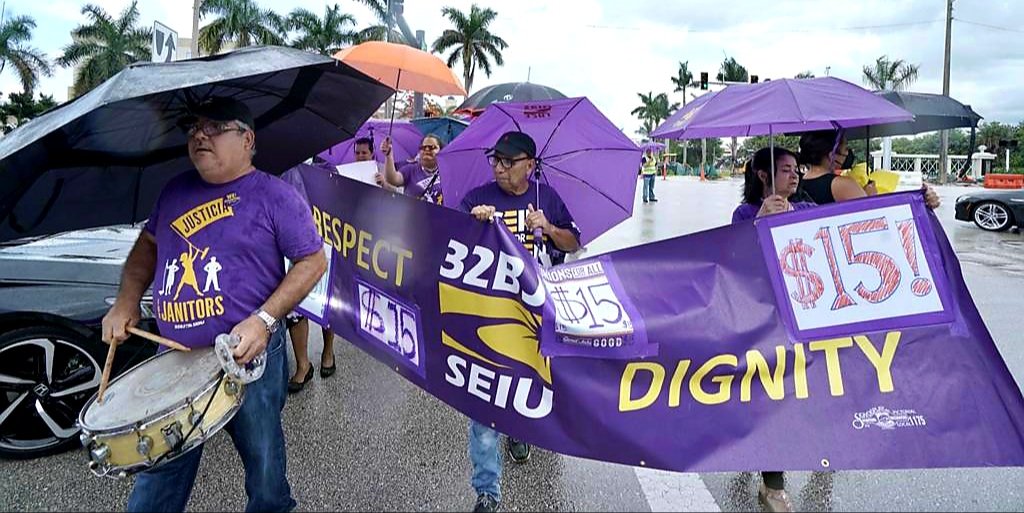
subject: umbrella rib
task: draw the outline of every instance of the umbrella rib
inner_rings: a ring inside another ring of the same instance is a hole
[[[548,158],[550,159],[572,155],[578,153],[586,152],[591,151],[623,151],[634,152],[638,150],[631,148],[583,148],[579,149],[563,152],[565,153],[554,154],[544,157],[546,163]]]
[[[589,183],[570,173],[554,165],[546,165],[546,167],[550,167],[564,176],[585,185],[589,186]],[[620,204],[603,191],[594,187],[590,187],[591,189],[607,199],[611,203],[623,211],[628,211],[624,206]],[[544,180],[546,181],[550,187],[550,182],[545,175]],[[544,176],[545,172],[541,174]]]
[[[510,113],[506,111],[498,104],[497,110],[507,116],[512,122],[518,131],[522,131],[522,127],[520,126],[518,122]]]
[[[558,122],[551,132],[548,138],[545,142],[544,146],[538,154],[539,155],[543,154],[558,130],[562,125],[562,124],[571,114],[582,102],[584,98],[579,98],[576,102],[566,113]]]

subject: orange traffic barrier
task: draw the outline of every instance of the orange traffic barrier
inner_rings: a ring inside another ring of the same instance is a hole
[[[984,188],[1003,189],[1019,189],[1024,188],[1024,174],[993,174],[989,173],[984,176]]]

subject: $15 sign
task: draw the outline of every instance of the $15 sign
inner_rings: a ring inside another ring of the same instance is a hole
[[[899,205],[770,227],[776,265],[781,273],[785,294],[799,329],[813,329],[939,311],[943,309],[932,272],[922,247],[917,224],[909,205]]]

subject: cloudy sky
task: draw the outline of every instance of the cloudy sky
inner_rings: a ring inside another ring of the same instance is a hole
[[[671,78],[681,61],[688,61],[692,72],[708,71],[713,78],[725,56],[731,56],[762,79],[791,77],[805,70],[821,77],[827,73],[862,85],[862,67],[883,54],[920,65],[920,76],[912,90],[941,93],[945,0],[689,0],[683,1],[641,0],[476,0],[478,5],[492,8],[500,14],[490,29],[509,43],[503,67],[496,68],[491,77],[476,75],[474,90],[495,83],[526,80],[554,87],[569,96],[587,96],[617,125],[633,138],[640,123],[629,114],[639,103],[637,92],[668,92],[674,101],[682,101],[682,93],[672,93]],[[1017,0],[955,0],[950,95],[971,106],[988,120],[1015,123],[1024,120],[1024,3]],[[6,15],[32,15],[38,23],[33,45],[55,59],[70,39],[69,32],[86,18],[79,12],[84,2],[77,0],[6,0]],[[412,28],[425,30],[430,42],[448,26],[440,12],[442,5],[468,10],[472,0],[406,0],[405,17]],[[156,19],[187,37],[191,32],[191,0],[139,0],[142,22],[149,26]],[[43,80],[41,90],[65,101],[72,78],[70,70],[58,69],[54,76]],[[323,14],[324,0],[257,0],[257,4],[283,13],[299,5]],[[339,0],[342,9],[354,15],[360,27],[373,22],[368,10],[352,0]],[[0,74],[0,92],[21,90],[9,67]],[[125,0],[92,0],[111,12],[120,12],[129,2]]]

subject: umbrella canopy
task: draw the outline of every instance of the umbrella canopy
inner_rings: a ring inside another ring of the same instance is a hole
[[[910,121],[854,128],[845,132],[848,139],[871,137],[882,137],[914,134],[956,128],[975,128],[982,117],[971,108],[950,97],[938,94],[888,91],[876,91],[874,94],[889,101],[913,114],[914,119]]]
[[[337,51],[334,57],[393,88],[437,95],[467,95],[466,91],[450,68],[437,56],[407,45],[380,41],[369,41]]]
[[[387,120],[370,119],[360,127],[355,136],[335,145],[317,156],[334,165],[345,164],[355,162],[354,149],[355,141],[360,138],[367,137],[373,140],[374,157],[379,163],[383,163],[385,156],[377,150],[385,137],[390,133],[396,166],[416,156],[424,134],[414,124],[404,120],[395,121],[392,128]]]
[[[441,138],[444,145],[450,144],[452,140],[464,131],[470,125],[466,121],[447,116],[445,117],[426,117],[413,119],[412,122],[423,134],[434,134]]]
[[[650,135],[656,138],[690,139],[710,137],[737,137],[850,128],[868,125],[912,121],[912,114],[854,84],[832,77],[823,77],[812,79],[781,79],[755,84],[731,85],[720,91],[704,95],[673,114]]]
[[[666,150],[666,145],[663,143],[652,141],[648,141],[640,144],[640,148],[644,153],[649,151],[654,152],[660,152]]]
[[[446,204],[458,205],[467,192],[494,179],[493,171],[484,152],[493,145],[504,132],[516,130],[529,134],[536,142],[542,181],[555,189],[568,207],[581,231],[581,243],[586,244],[631,215],[634,202],[637,170],[641,159],[641,150],[598,110],[587,98],[575,98],[524,103],[494,103],[458,138],[438,154],[441,184]]]
[[[457,108],[456,112],[477,113],[482,112],[485,108],[493,103],[526,102],[543,100],[562,99],[567,98],[564,94],[548,86],[526,82],[513,82],[493,85],[483,88],[469,97]]]
[[[191,108],[210,96],[227,96],[245,102],[254,115],[257,138],[256,167],[278,174],[351,135],[394,91],[337,60],[297,50],[278,47],[249,47],[225,54],[171,63],[140,63],[130,66],[88,93],[37,118],[0,139],[0,241],[90,227],[138,222],[146,218],[165,183],[178,173],[192,168],[187,152],[187,139],[177,123]]]

